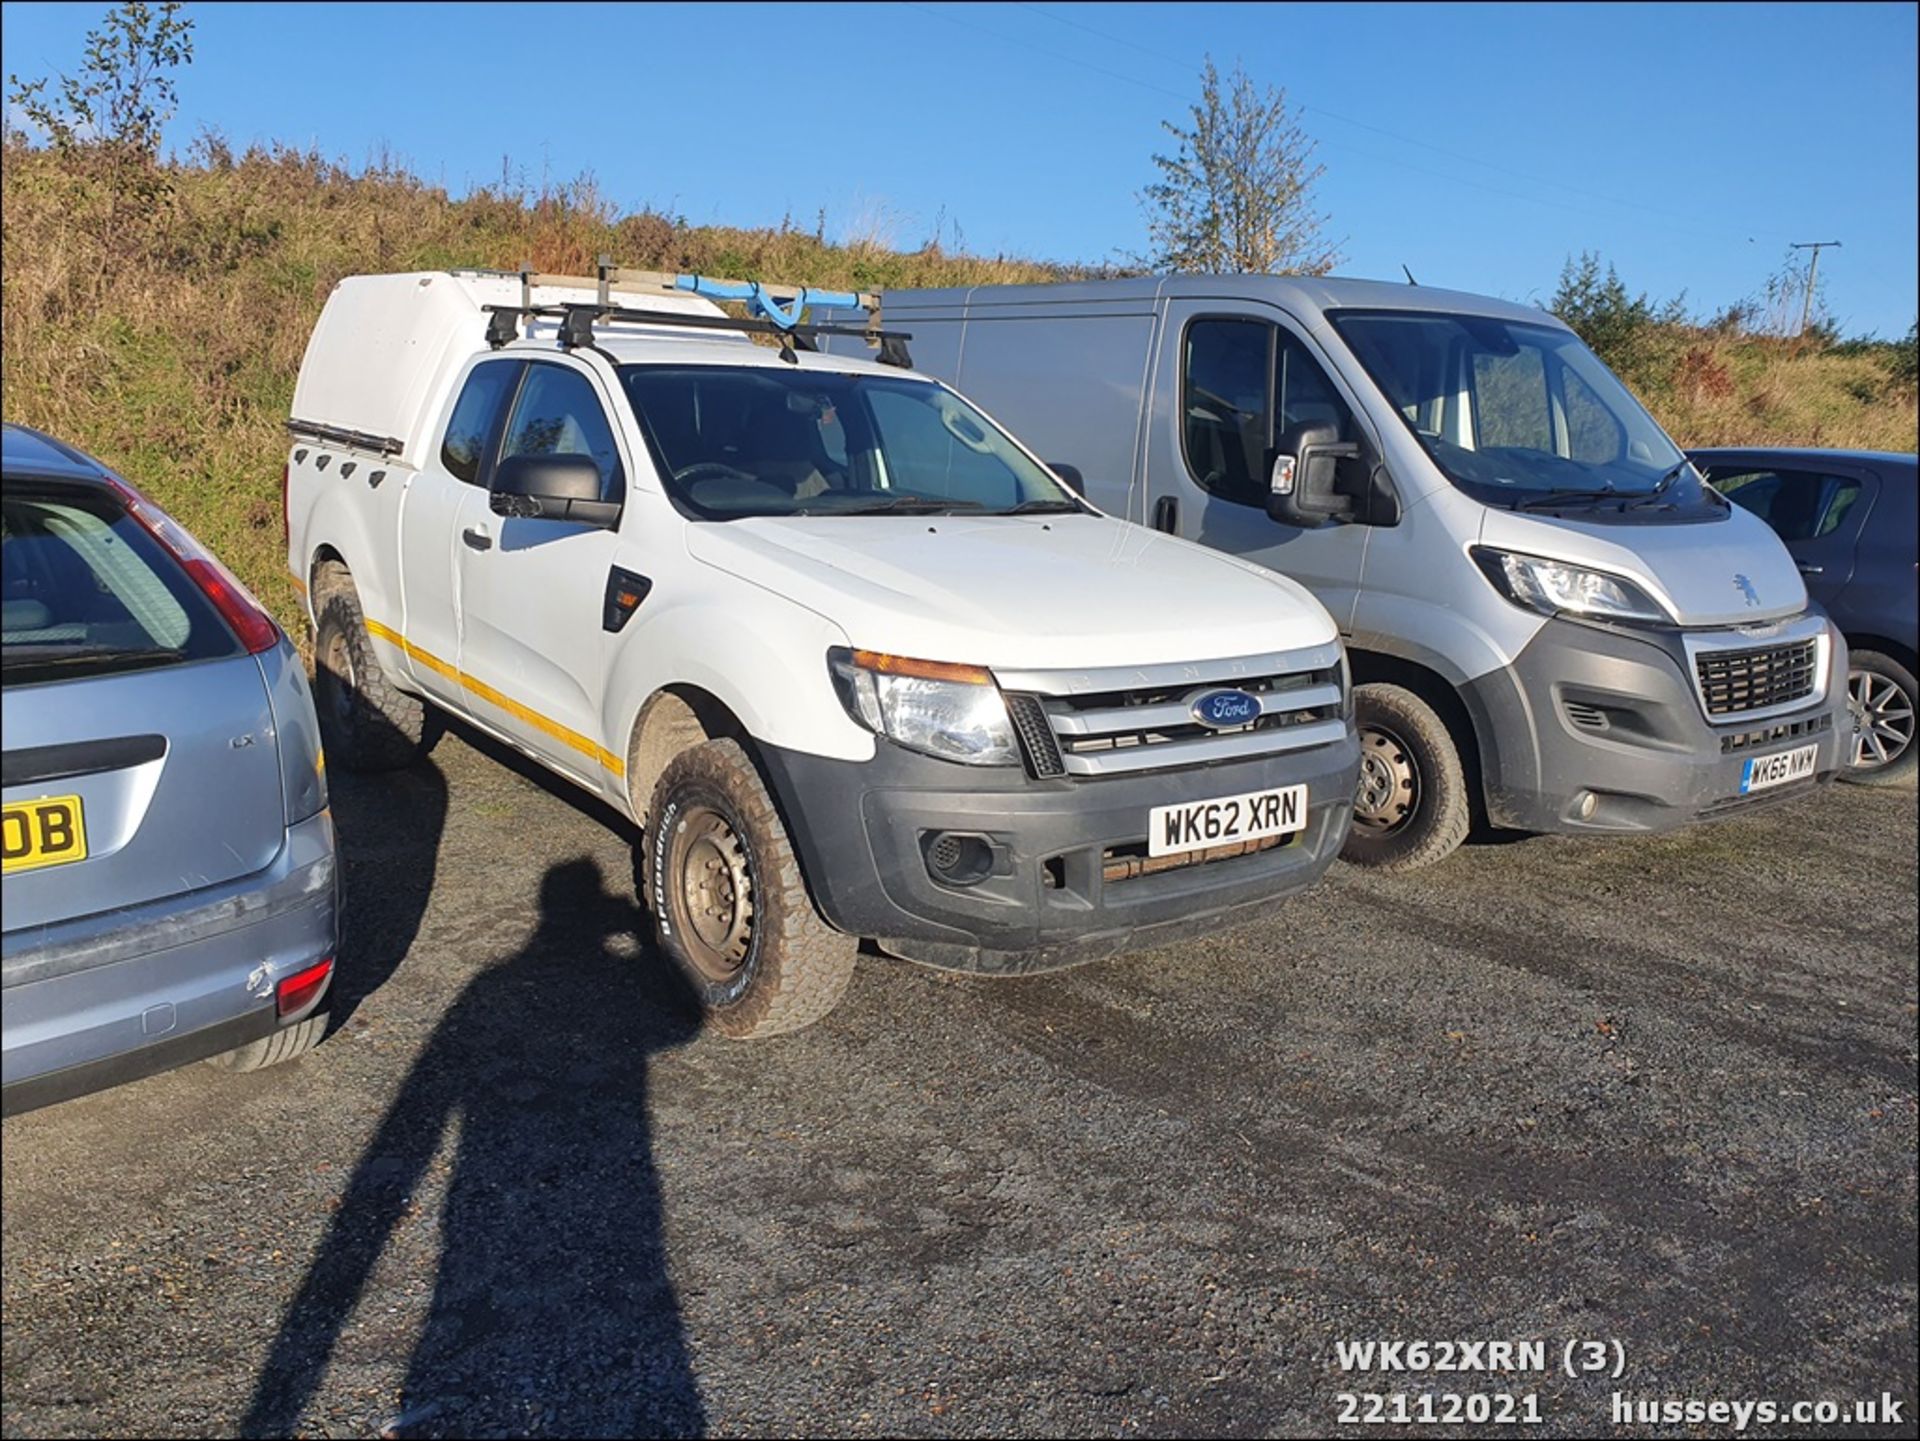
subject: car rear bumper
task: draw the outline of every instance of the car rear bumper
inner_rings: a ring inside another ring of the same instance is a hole
[[[1709,723],[1690,674],[1691,661],[1681,632],[1630,634],[1621,629],[1557,619],[1547,623],[1510,666],[1473,682],[1464,692],[1481,737],[1489,815],[1496,824],[1542,833],[1655,833],[1793,798],[1833,779],[1844,763],[1850,727],[1846,690],[1847,648],[1837,629],[1827,622],[1827,674],[1803,706],[1756,719],[1734,715]],[[1793,783],[1745,794],[1741,784],[1749,760],[1808,746],[1817,747],[1813,774]]]
[[[1045,971],[1249,921],[1316,882],[1336,858],[1348,834],[1358,760],[1351,732],[1339,742],[1252,759],[1095,780],[1032,780],[1019,770],[961,767],[881,743],[872,762],[845,762],[765,746],[760,751],[795,841],[814,901],[836,929],[875,940],[890,953],[943,968],[991,974]],[[1284,844],[1196,864],[1156,866],[1143,855],[1150,808],[1299,784],[1308,787],[1305,827]],[[993,871],[971,886],[937,880],[927,858],[931,840],[945,831],[980,837],[993,847]]]
[[[288,828],[280,853],[267,868],[239,881],[143,905],[6,934],[0,945],[0,981],[4,982],[0,1048],[0,1105],[10,1115],[230,1050],[304,1018],[324,1002],[324,991],[299,1012],[282,1018],[275,1011],[277,981],[334,954],[337,935],[336,865],[331,817],[324,812]]]

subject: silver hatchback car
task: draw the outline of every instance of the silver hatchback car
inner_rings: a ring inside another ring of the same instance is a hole
[[[338,930],[335,851],[315,715],[301,661],[285,636],[229,572],[162,511],[98,462],[38,432],[7,424],[0,462],[0,720],[4,730],[3,933],[0,937],[0,1101],[11,1114],[205,1057],[244,1071],[302,1055],[323,1033]]]

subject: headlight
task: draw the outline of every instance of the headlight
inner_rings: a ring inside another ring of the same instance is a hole
[[[1554,560],[1477,546],[1471,554],[1493,584],[1511,602],[1546,615],[1566,614],[1627,621],[1662,622],[1670,619],[1663,608],[1635,583],[1623,577]]]
[[[982,667],[916,660],[873,652],[835,648],[828,652],[828,664],[837,693],[851,717],[869,729],[912,749],[947,760],[974,765],[1018,765],[1019,751],[1003,699],[989,671]]]

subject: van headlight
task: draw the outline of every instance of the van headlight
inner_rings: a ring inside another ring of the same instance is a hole
[[[1549,616],[1564,614],[1623,621],[1666,622],[1672,617],[1638,585],[1624,577],[1555,560],[1485,547],[1475,547],[1471,554],[1496,589],[1515,604]]]
[[[836,647],[827,652],[830,675],[843,705],[852,718],[870,730],[908,748],[946,760],[973,765],[1015,765],[1021,759],[1005,703],[990,672],[984,667],[913,659],[874,652]]]

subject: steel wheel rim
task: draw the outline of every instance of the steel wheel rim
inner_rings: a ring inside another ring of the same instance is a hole
[[[1363,831],[1378,836],[1389,835],[1405,826],[1418,809],[1422,790],[1420,770],[1410,747],[1390,729],[1368,726],[1360,729],[1361,767],[1354,802],[1354,824]]]
[[[735,980],[745,965],[752,945],[754,911],[751,866],[745,847],[725,817],[709,807],[692,807],[674,833],[671,873],[690,958],[704,980],[723,985]]]
[[[1914,742],[1915,716],[1912,703],[1893,680],[1873,670],[1853,669],[1849,676],[1849,707],[1853,721],[1851,766],[1858,770],[1876,770],[1896,762]]]

